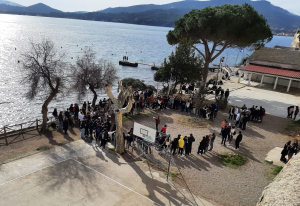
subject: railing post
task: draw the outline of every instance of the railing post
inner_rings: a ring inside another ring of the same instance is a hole
[[[38,119],[36,119],[36,128],[38,132]]]
[[[4,125],[4,134],[7,147],[9,145],[8,142],[6,135],[6,127]]]

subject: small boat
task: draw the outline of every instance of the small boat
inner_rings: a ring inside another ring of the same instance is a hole
[[[153,66],[152,65],[151,70],[159,70],[159,68],[155,66]]]
[[[119,65],[126,66],[134,67],[138,67],[138,63],[134,62],[123,61],[119,61]]]

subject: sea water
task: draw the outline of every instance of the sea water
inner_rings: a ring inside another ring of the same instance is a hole
[[[119,66],[118,62],[124,56],[128,56],[129,61],[160,65],[171,53],[176,48],[167,44],[166,35],[173,28],[126,24],[79,20],[28,16],[0,14],[0,79],[0,127],[42,118],[41,109],[43,99],[39,97],[32,101],[27,100],[24,95],[27,90],[26,85],[20,83],[23,75],[21,70],[21,66],[18,62],[22,57],[30,48],[30,42],[38,43],[45,39],[49,39],[53,41],[58,50],[66,53],[66,62],[74,64],[77,57],[81,55],[83,50],[87,47],[91,47],[97,54],[97,58],[102,58],[113,62],[117,66],[119,79],[130,77],[144,80],[146,84],[150,84],[160,88],[163,85],[154,81],[153,78],[155,71],[151,70],[149,66],[140,65],[136,68]],[[226,49],[212,64],[218,64],[221,57],[225,57],[224,64],[231,66],[241,61],[242,58],[252,54],[252,52],[244,48],[242,53],[239,49]],[[75,91],[69,93],[65,98],[53,100],[49,106],[49,116],[55,107],[59,110],[66,109],[72,103],[79,102]],[[266,45],[271,47],[275,45],[290,46],[292,42],[292,37],[281,37],[275,36],[271,42]],[[93,100],[91,92],[85,99]],[[107,97],[103,92],[99,94],[99,98]]]

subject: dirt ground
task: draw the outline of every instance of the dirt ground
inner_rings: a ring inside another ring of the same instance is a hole
[[[188,157],[179,157],[175,156],[176,163],[179,167],[189,187],[194,194],[218,205],[231,206],[241,206],[256,205],[263,189],[272,181],[269,177],[268,173],[272,166],[264,162],[264,158],[269,151],[275,147],[282,147],[289,138],[290,140],[289,132],[285,128],[291,120],[286,119],[269,115],[265,116],[263,123],[254,123],[250,122],[247,129],[243,132],[243,139],[238,152],[249,159],[248,163],[238,169],[230,169],[219,162],[219,155],[224,152],[236,152],[232,146],[221,146],[220,126],[223,119],[228,118],[227,114],[220,112],[214,121],[203,120],[195,121],[195,116],[168,109],[163,111],[157,110],[147,110],[146,114],[136,115],[128,119],[123,117],[123,125],[125,130],[129,130],[133,125],[134,121],[150,127],[155,128],[154,116],[160,116],[161,120],[160,128],[163,124],[167,124],[167,133],[171,134],[171,137],[175,137],[179,134],[184,135],[188,135],[192,133],[197,140],[193,145],[192,155]],[[55,146],[59,146],[65,143],[80,139],[80,133],[78,128],[71,128],[67,135],[56,131],[50,132],[45,135],[40,135],[35,131],[25,134],[25,140],[20,136],[16,139],[8,146],[1,144],[0,163],[3,163],[27,156]],[[213,151],[209,152],[202,156],[197,155],[197,148],[203,136],[213,132],[217,133],[217,137],[215,142]]]
[[[221,146],[220,126],[223,119],[228,118],[227,114],[220,112],[214,121],[203,120],[198,123],[194,121],[194,116],[168,109],[161,111],[152,111],[147,115],[143,115],[139,118],[135,118],[135,121],[150,127],[155,128],[155,123],[152,116],[160,116],[161,120],[161,126],[167,123],[167,133],[171,134],[171,137],[175,137],[179,134],[187,136],[192,133],[197,140],[193,145],[192,155],[187,157],[181,157],[175,156],[176,161],[188,185],[194,194],[214,203],[218,205],[239,206],[257,205],[256,204],[263,190],[272,180],[269,174],[273,166],[268,164],[264,160],[268,152],[275,147],[282,147],[289,138],[289,131],[285,130],[285,127],[291,120],[286,119],[269,115],[265,116],[263,123],[254,123],[250,122],[247,129],[243,132],[243,141],[241,142],[240,149],[237,153],[247,157],[250,161],[238,169],[230,169],[219,162],[219,155],[224,152],[236,152],[232,146]],[[213,132],[217,133],[217,137],[215,142],[213,151],[209,152],[202,156],[197,155],[197,148],[203,136]],[[122,124],[128,129],[133,126],[133,121],[126,121]]]
[[[80,132],[78,128],[74,128],[70,127],[67,135],[60,131],[56,131],[49,132],[44,135],[41,135],[35,130],[24,134],[24,140],[22,135],[20,136],[12,137],[8,138],[9,145],[7,147],[5,144],[5,140],[0,140],[0,165],[7,162],[30,155],[52,148],[52,147],[62,145],[66,143],[80,139]]]

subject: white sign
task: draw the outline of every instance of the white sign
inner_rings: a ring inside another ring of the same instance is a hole
[[[138,123],[134,122],[134,126],[133,133],[134,135],[142,138],[149,142],[154,143],[155,143],[156,133],[157,131],[156,130],[145,126]]]

